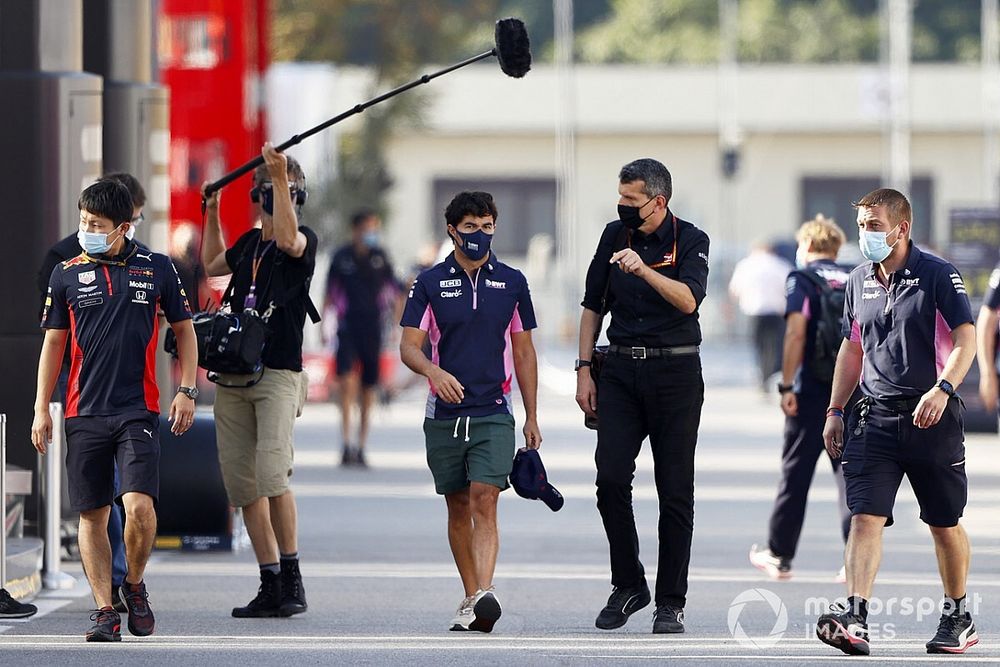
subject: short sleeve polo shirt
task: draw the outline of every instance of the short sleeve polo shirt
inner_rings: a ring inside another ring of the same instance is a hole
[[[536,322],[527,282],[521,272],[500,262],[494,255],[470,277],[457,263],[453,252],[445,261],[421,273],[411,287],[401,321],[401,326],[418,328],[427,332],[432,348],[432,361],[457,379],[465,389],[462,403],[453,404],[442,401],[431,385],[425,416],[432,419],[449,419],[513,413],[510,399],[513,364],[510,334],[535,329]]]
[[[176,271],[169,257],[131,244],[123,251],[123,261],[98,262],[85,253],[56,265],[51,274],[40,327],[51,329],[68,329],[71,360],[65,411],[65,417],[112,415],[141,410],[159,413],[159,397],[156,381],[155,357],[158,341],[158,312],[162,310],[168,322],[173,323],[191,318],[190,306]]]
[[[864,358],[861,385],[864,394],[875,398],[894,399],[918,397],[933,387],[952,349],[951,331],[963,324],[973,322],[970,304],[962,277],[954,266],[942,259],[918,249],[912,244],[905,267],[891,274],[887,288],[876,278],[874,263],[866,262],[851,272],[846,293],[843,336],[861,344]]]

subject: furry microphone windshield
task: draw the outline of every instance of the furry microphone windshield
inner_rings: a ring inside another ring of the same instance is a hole
[[[503,72],[509,76],[516,78],[522,78],[531,68],[531,58],[529,38],[523,21],[516,18],[505,18],[497,21],[495,29],[495,41],[496,47],[494,51]]]

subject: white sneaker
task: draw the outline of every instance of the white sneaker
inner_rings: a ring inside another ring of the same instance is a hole
[[[479,590],[473,600],[472,606],[473,612],[473,618],[468,627],[469,630],[477,631],[487,633],[491,632],[497,620],[501,617],[502,611],[501,606],[492,586],[488,590]]]
[[[469,631],[471,622],[475,620],[475,616],[473,608],[473,603],[476,596],[469,596],[464,599],[458,608],[454,617],[451,622],[450,631]]]
[[[847,583],[846,566],[842,566],[836,575],[834,579],[835,583]]]
[[[768,575],[771,579],[780,580],[786,580],[792,578],[790,562],[787,559],[781,558],[773,554],[769,549],[759,550],[758,545],[754,544],[751,548],[749,554],[749,559],[751,564]]]

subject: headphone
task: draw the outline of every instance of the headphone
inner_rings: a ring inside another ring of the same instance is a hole
[[[308,193],[304,188],[296,188],[295,195],[293,202],[293,205],[300,206],[304,205],[307,199]],[[250,198],[253,203],[257,203],[260,202],[261,196],[261,190],[259,186],[257,187],[253,187],[250,191]]]

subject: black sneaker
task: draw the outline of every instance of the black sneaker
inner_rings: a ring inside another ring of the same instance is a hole
[[[605,607],[600,613],[595,622],[596,628],[609,630],[619,628],[626,623],[630,615],[650,604],[651,598],[648,587],[644,582],[641,586],[629,588],[615,587],[612,592]]]
[[[25,618],[34,615],[37,611],[37,607],[32,604],[22,603],[16,600],[10,595],[6,589],[0,588],[0,619],[6,619]]]
[[[359,467],[363,468],[367,468],[368,466],[365,455],[364,450],[359,448],[355,450],[353,463]]]
[[[355,450],[349,445],[345,444],[343,447],[341,461],[341,466],[346,467],[354,464],[355,457],[354,452]]]
[[[120,615],[110,607],[106,607],[102,609],[94,610],[90,618],[95,623],[86,634],[86,642],[114,642],[121,641],[120,626]]]
[[[490,633],[502,614],[502,609],[498,599],[492,587],[487,590],[479,590],[474,597],[472,602],[473,618],[468,626],[468,630],[486,633]]]
[[[238,618],[261,618],[281,616],[281,604],[282,596],[280,575],[266,570],[260,573],[261,583],[256,597],[245,606],[233,608],[232,616]]]
[[[683,609],[672,605],[658,605],[654,613],[652,633],[656,634],[673,633],[685,633]]]
[[[821,641],[837,648],[849,655],[870,655],[869,636],[867,622],[857,615],[845,604],[835,604],[830,606],[830,611],[820,616],[817,622],[816,632],[817,636]]]
[[[127,613],[128,609],[121,596],[120,589],[120,585],[114,585],[113,583],[111,594],[112,608],[120,614]]]
[[[286,617],[305,612],[308,606],[306,601],[302,579],[299,568],[298,559],[281,562],[281,590],[280,615]]]
[[[926,643],[927,652],[931,654],[949,653],[954,654],[964,653],[967,649],[979,642],[978,636],[970,614],[967,612],[959,615],[946,614],[941,616],[936,634],[933,639]]]
[[[148,595],[144,582],[136,584],[130,584],[127,580],[122,583],[121,589],[122,597],[128,610],[128,628],[130,633],[135,636],[148,636],[154,633],[155,621],[153,613],[148,603]]]

